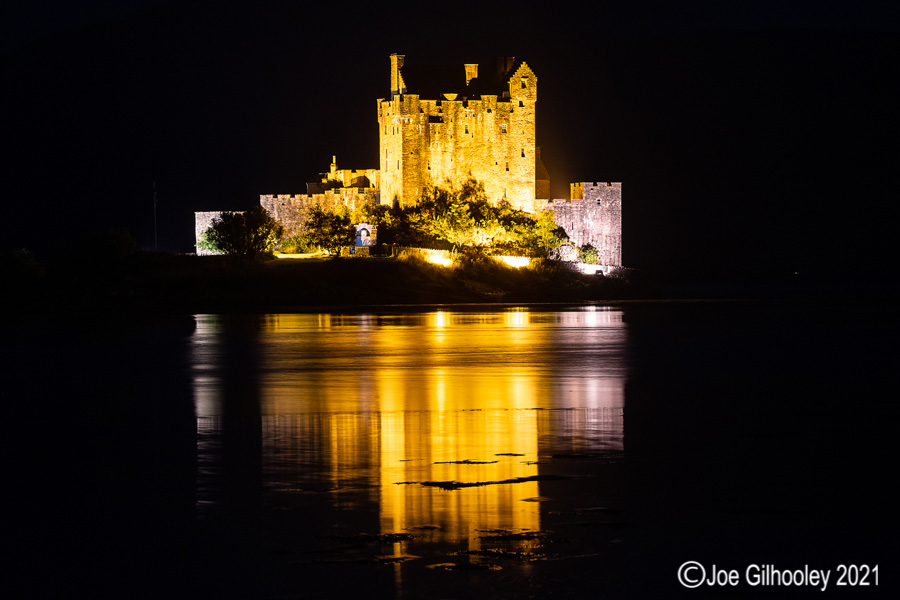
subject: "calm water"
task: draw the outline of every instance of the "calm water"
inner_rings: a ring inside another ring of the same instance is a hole
[[[715,302],[643,304],[547,311],[526,309],[338,314],[212,315],[21,327],[2,343],[9,498],[8,546],[15,549],[5,590],[10,597],[69,597],[73,590],[93,598],[540,598],[721,597],[723,589],[685,589],[676,582],[677,567],[688,559],[739,571],[751,564],[836,569],[838,564],[879,564],[880,586],[831,589],[737,587],[743,597],[896,597],[900,532],[894,498],[900,413],[895,402],[898,320],[890,307]]]
[[[232,505],[259,498],[257,510],[284,515],[310,512],[329,515],[318,524],[305,524],[302,539],[275,532],[272,542],[300,568],[316,565],[378,565],[393,578],[381,592],[403,592],[408,578],[431,571],[510,570],[521,580],[532,562],[549,560],[546,525],[549,510],[593,511],[605,520],[621,510],[596,504],[600,497],[552,498],[590,472],[593,478],[622,461],[624,388],[628,373],[627,331],[620,311],[595,308],[565,312],[506,311],[486,313],[437,312],[400,315],[270,315],[247,318],[200,315],[190,344],[198,429],[198,515],[211,521],[225,517]],[[254,490],[235,491],[228,483],[235,473]],[[243,367],[229,352],[248,353]],[[246,456],[259,457],[249,465]]]

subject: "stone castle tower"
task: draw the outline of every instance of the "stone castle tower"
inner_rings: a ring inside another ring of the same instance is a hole
[[[535,143],[536,74],[526,63],[502,56],[493,63],[469,63],[453,67],[405,65],[404,55],[390,55],[390,97],[377,100],[378,113],[380,169],[338,169],[336,156],[318,181],[308,182],[306,194],[260,194],[260,204],[292,234],[303,230],[309,211],[314,205],[330,211],[342,207],[357,209],[367,204],[409,205],[417,202],[426,186],[457,186],[471,177],[484,184],[487,197],[493,202],[506,201],[515,208],[531,213],[541,210],[553,210],[555,223],[563,228],[575,246],[591,245],[598,250],[599,265],[616,266],[622,265],[622,182],[572,183],[568,199],[550,199],[549,178]],[[218,212],[196,212],[195,231],[197,242]]]
[[[507,201],[516,208],[531,211],[536,197],[536,171],[546,172],[536,166],[539,161],[535,144],[535,106],[537,98],[537,77],[525,62],[516,62],[510,57],[499,58],[495,65],[465,64],[452,70],[436,67],[404,67],[404,55],[393,54],[390,58],[390,98],[378,100],[378,120],[380,140],[380,190],[382,203],[406,205],[415,202],[427,185],[457,185],[470,177],[483,182],[488,197],[494,201]]]

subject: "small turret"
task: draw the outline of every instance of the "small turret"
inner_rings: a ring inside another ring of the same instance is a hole
[[[393,99],[396,94],[406,94],[406,86],[401,74],[401,70],[404,64],[405,55],[392,54],[390,55],[391,67],[391,99]]]
[[[478,64],[465,63],[466,81],[466,85],[468,86],[471,80],[478,78]]]

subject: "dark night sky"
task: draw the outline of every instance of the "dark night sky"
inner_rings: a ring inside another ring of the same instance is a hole
[[[568,181],[619,180],[624,181],[625,263],[657,273],[709,280],[779,276],[796,271],[819,274],[880,272],[892,262],[897,195],[890,179],[898,164],[896,71],[899,52],[897,15],[887,2],[817,3],[752,2],[740,9],[721,2],[593,4],[581,9],[519,3],[508,4],[458,3],[452,17],[424,10],[423,4],[375,3],[352,9],[340,3],[236,2],[135,0],[128,2],[93,0],[73,8],[67,2],[13,3],[2,24],[3,130],[5,215],[0,226],[0,248],[28,247],[44,253],[93,228],[114,226],[128,229],[145,249],[153,246],[152,182],[159,195],[159,239],[162,250],[191,251],[194,210],[248,209],[261,193],[303,193],[306,181],[328,166],[332,153],[345,168],[377,168],[376,99],[387,94],[389,53],[405,53],[408,61],[461,63],[474,57],[508,54],[528,61],[539,77],[538,137],[557,197],[566,193]]]

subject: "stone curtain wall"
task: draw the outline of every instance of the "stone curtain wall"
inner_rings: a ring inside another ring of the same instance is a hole
[[[586,182],[582,184],[572,184],[583,190],[583,198],[570,200],[554,200],[546,206],[553,209],[555,223],[564,228],[571,241],[578,246],[589,244],[598,250],[598,263],[602,265],[622,266],[621,212],[622,188],[621,182]]]
[[[219,253],[198,249],[196,246],[204,232],[212,225],[213,220],[223,214],[223,211],[207,211],[205,212],[195,212],[195,249],[197,255],[214,255]]]
[[[378,204],[378,191],[373,188],[337,188],[332,190],[328,190],[323,194],[315,194],[311,195],[303,194],[296,195],[282,194],[276,195],[268,194],[260,196],[260,203],[270,214],[274,218],[280,222],[285,228],[285,236],[291,236],[303,230],[310,209],[313,205],[318,205],[325,210],[332,211],[344,206],[348,207],[351,211],[361,208],[364,204]]]
[[[584,199],[586,203],[594,205],[599,213],[597,222],[595,222],[594,237],[597,243],[592,245],[598,250],[598,263],[604,265],[622,266],[622,182],[608,182],[590,183],[584,182]]]

